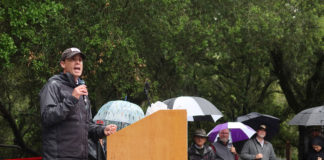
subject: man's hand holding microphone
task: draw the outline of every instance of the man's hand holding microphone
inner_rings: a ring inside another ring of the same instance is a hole
[[[87,96],[88,94],[87,88],[86,85],[80,85],[76,87],[75,87],[72,93],[72,96],[77,97],[75,98],[79,99],[81,95]]]
[[[81,84],[74,88],[74,89],[72,93],[72,96],[76,97],[78,100],[80,97],[81,96],[88,96],[87,86],[85,85],[84,80]],[[117,126],[114,124],[109,124],[111,125],[107,125],[104,130],[104,134],[107,136],[112,134],[116,132],[117,130]],[[84,98],[85,100],[85,97]]]

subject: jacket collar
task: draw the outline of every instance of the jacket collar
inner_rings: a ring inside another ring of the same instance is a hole
[[[52,77],[51,79],[54,80],[61,82],[61,83],[70,87],[74,88],[78,85],[75,82],[73,75],[67,72],[68,73],[63,73],[63,72],[59,74]]]

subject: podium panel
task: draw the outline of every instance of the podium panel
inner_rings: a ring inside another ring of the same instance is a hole
[[[144,118],[119,131],[112,135],[107,137],[107,160],[187,160],[187,116],[185,110],[160,110],[147,117]]]

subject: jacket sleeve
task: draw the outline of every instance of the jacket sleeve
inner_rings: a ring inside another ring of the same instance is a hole
[[[89,128],[88,133],[88,137],[95,141],[97,141],[99,139],[104,137],[105,136],[104,131],[105,126],[98,125],[93,122],[92,118],[92,114],[90,106],[90,104],[86,104],[89,105],[88,110],[89,113],[88,114],[89,117],[86,119],[88,119],[88,123],[87,121]]]
[[[63,99],[61,103],[60,100],[60,93],[59,89],[60,89],[59,85],[56,81],[52,81],[47,83],[43,88],[40,93],[40,100],[41,114],[41,118],[42,122],[45,127],[49,127],[58,123],[59,123],[65,119],[69,113],[71,109],[75,107],[79,100],[71,95],[67,97],[63,97]]]
[[[254,143],[250,140],[248,140],[244,145],[241,151],[240,157],[243,159],[250,160],[255,159],[256,155],[255,154],[251,154],[251,149],[252,151],[251,147],[253,144],[251,143]]]
[[[272,144],[270,144],[270,154],[269,159],[272,160],[277,160],[276,157]]]

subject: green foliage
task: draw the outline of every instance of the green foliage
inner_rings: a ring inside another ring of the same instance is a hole
[[[15,45],[14,44],[13,40],[8,34],[4,33],[0,35],[0,57],[1,69],[8,67],[9,67],[10,61],[10,57],[15,53],[17,49]]]
[[[39,155],[41,145],[39,115],[38,93],[49,77],[60,72],[59,60],[61,52],[66,48],[73,46],[80,48],[86,55],[83,77],[89,89],[93,115],[105,103],[110,100],[123,99],[127,96],[128,100],[147,108],[147,102],[143,89],[145,81],[149,82],[151,87],[150,94],[151,102],[183,95],[201,96],[211,101],[223,112],[224,116],[219,122],[234,121],[236,117],[254,111],[277,116],[283,121],[280,134],[273,141],[277,153],[283,156],[283,144],[290,141],[293,146],[297,146],[296,129],[287,125],[287,121],[300,110],[321,104],[324,98],[323,51],[323,4],[318,1],[281,1],[277,0],[271,1],[245,0],[241,1],[177,0],[150,1],[146,0],[135,1],[123,0],[91,0],[57,1],[53,0],[37,1],[33,0],[28,2],[16,1],[1,1],[0,6],[0,85],[3,92],[0,92],[0,105],[3,109],[0,113],[1,135],[7,135],[0,139],[0,144],[27,146],[19,150],[10,149],[0,153],[8,158],[19,156]],[[199,126],[209,131],[215,123],[194,123],[189,125],[189,133]],[[16,127],[21,138],[14,134],[14,127]],[[9,113],[12,118],[5,118],[5,113]],[[24,141],[18,143],[19,138]]]

